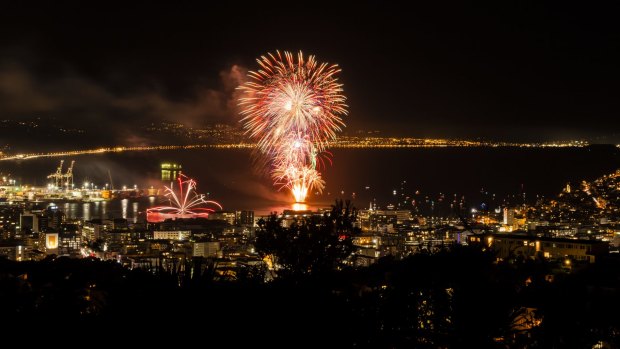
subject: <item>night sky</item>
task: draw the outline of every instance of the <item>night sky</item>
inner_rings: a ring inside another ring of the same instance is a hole
[[[192,125],[214,122],[238,123],[238,117],[234,111],[234,88],[241,81],[247,68],[254,69],[256,56],[278,49],[316,54],[320,60],[340,64],[350,111],[348,132],[380,129],[384,135],[530,140],[586,138],[594,142],[620,142],[620,86],[620,31],[617,21],[618,8],[596,3],[569,4],[562,2],[529,5],[522,2],[500,1],[490,6],[438,3],[433,7],[408,4],[412,10],[382,1],[365,1],[347,5],[328,2],[270,2],[188,5],[170,1],[156,4],[142,3],[80,7],[68,3],[39,6],[0,5],[0,119],[18,120],[36,117],[70,123],[87,130],[105,130],[110,143],[142,143],[134,130],[152,121],[175,120]]]

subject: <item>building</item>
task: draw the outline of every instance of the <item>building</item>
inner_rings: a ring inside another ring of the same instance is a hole
[[[19,224],[21,232],[33,232],[38,233],[44,230],[42,226],[41,227],[42,220],[40,219],[40,215],[35,212],[29,211],[23,211],[20,216],[20,224]]]
[[[94,241],[98,239],[103,238],[106,232],[114,230],[115,225],[123,228],[123,224],[115,224],[114,220],[104,219],[94,219],[84,222],[82,229],[82,234],[84,238],[88,241]],[[126,221],[124,227],[127,227]]]
[[[299,220],[309,218],[315,215],[320,215],[320,213],[314,212],[311,210],[284,210],[281,217],[282,219],[282,223],[283,227],[289,227],[295,222]]]
[[[594,263],[597,257],[607,254],[609,250],[609,246],[608,242],[597,240],[579,240],[575,239],[543,237],[521,234],[503,234],[480,234],[469,236],[467,241],[471,244],[482,244],[493,249],[497,254],[497,258],[504,259],[513,256],[521,256],[527,258],[533,258],[540,257],[552,260],[570,260]]]
[[[182,167],[180,164],[172,163],[168,162],[166,163],[162,163],[161,166],[161,180],[167,182],[173,181],[177,179],[181,173]]]
[[[30,259],[27,252],[31,249],[18,242],[0,242],[0,258],[5,258],[9,260],[16,261],[21,261]]]
[[[129,228],[128,220],[124,218],[115,218],[111,220],[111,229],[116,230],[128,230]]]
[[[56,254],[58,253],[59,243],[59,234],[55,232],[48,232],[44,234],[45,244],[45,250],[47,254]]]
[[[56,230],[60,230],[61,224],[64,222],[65,216],[64,212],[54,205],[50,205],[45,211],[45,215],[47,219],[47,229]]]
[[[17,237],[20,219],[20,214],[21,210],[16,206],[12,205],[10,206],[0,207],[0,237],[4,239],[12,239]]]
[[[254,211],[249,211],[243,210],[245,211],[236,211],[235,214],[235,220],[236,225],[249,226],[254,226]]]
[[[372,210],[359,210],[357,216],[356,226],[366,232],[370,230],[370,216],[372,212]]]
[[[389,233],[394,233],[395,229],[398,222],[398,211],[390,210],[385,211],[379,210],[377,211],[373,211],[370,215],[370,230],[375,231],[379,231]]]
[[[82,237],[81,226],[77,224],[69,223],[62,223],[60,231],[58,237],[58,246],[59,254],[63,254],[74,255],[78,254],[82,246]]]
[[[193,257],[206,257],[204,258],[213,257],[217,257],[218,253],[220,250],[220,242],[214,241],[210,241],[206,242],[195,242],[193,245]]]
[[[514,218],[515,210],[507,207],[505,207],[503,211],[503,224],[506,225],[512,226],[514,223]]]
[[[156,240],[177,240],[181,241],[188,240],[191,234],[191,231],[187,230],[179,230],[177,231],[154,231],[153,234],[153,239]]]
[[[208,218],[212,220],[221,220],[226,221],[229,225],[234,225],[236,220],[236,212],[218,211],[220,212],[216,212],[209,214]]]
[[[358,217],[357,226],[366,232],[371,231],[377,231],[390,233],[394,233],[397,229],[397,227],[406,223],[412,219],[412,214],[410,210],[360,210],[358,213]]]
[[[412,215],[410,210],[396,210],[395,213],[396,213],[397,221],[398,224],[402,224],[406,221],[408,221],[412,219]]]

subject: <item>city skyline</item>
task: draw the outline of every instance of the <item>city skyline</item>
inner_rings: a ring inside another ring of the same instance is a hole
[[[620,122],[617,9],[607,4],[496,2],[492,4],[293,1],[254,3],[142,1],[121,4],[56,2],[37,6],[13,2],[0,5],[0,314],[6,343],[81,346],[85,344],[159,346],[169,341],[179,348],[195,342],[236,347],[399,348],[620,348]]]

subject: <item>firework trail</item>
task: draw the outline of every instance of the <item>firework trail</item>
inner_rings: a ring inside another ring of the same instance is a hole
[[[204,206],[210,205],[215,206],[221,210],[222,206],[218,203],[214,201],[205,200],[204,194],[196,194],[196,188],[197,184],[196,181],[182,174],[180,174],[177,180],[179,189],[178,196],[174,189],[174,186],[169,187],[165,187],[165,196],[169,199],[170,205],[166,206],[158,206],[147,209],[147,221],[152,222],[161,222],[167,219],[208,217],[210,213],[216,212],[213,208]]]
[[[325,184],[318,169],[320,164],[324,165],[326,160],[331,161],[330,155],[325,149],[345,125],[342,119],[347,113],[346,99],[342,94],[342,84],[338,83],[336,76],[340,71],[339,66],[316,62],[314,55],[305,59],[301,51],[296,56],[289,52],[281,53],[277,51],[257,59],[260,69],[248,73],[250,80],[238,88],[244,93],[238,104],[243,108],[241,112],[246,133],[257,142],[260,153],[268,159],[272,167],[271,175],[275,185],[281,188],[288,188],[292,193],[296,202],[304,202],[309,190],[323,191]]]

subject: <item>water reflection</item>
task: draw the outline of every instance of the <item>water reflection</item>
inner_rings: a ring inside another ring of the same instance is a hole
[[[106,201],[94,202],[69,202],[57,203],[58,208],[62,210],[65,214],[67,219],[71,220],[78,219],[88,220],[97,219],[103,219],[124,218],[133,223],[137,223],[146,220],[145,211],[147,208],[157,206],[158,202],[157,198],[153,197],[145,197],[136,199],[115,199]],[[293,204],[280,203],[282,204],[264,205],[251,208],[257,216],[267,215],[273,212],[280,213],[287,210],[311,210],[315,211],[320,208],[330,207],[330,203],[315,203]]]
[[[121,200],[122,210],[122,217],[123,219],[127,219],[127,211],[128,199],[123,199]]]
[[[69,219],[74,219],[79,218],[78,215],[78,207],[77,203],[75,203],[65,202],[61,207],[61,208],[65,214],[65,216]],[[79,214],[80,218],[83,215]]]
[[[91,220],[91,215],[90,211],[91,207],[90,203],[83,203],[82,208],[83,215],[82,213],[82,215],[84,220],[87,221]]]
[[[295,203],[292,205],[292,209],[296,211],[301,211],[308,210],[309,208],[309,206],[307,204],[303,203]]]
[[[138,213],[138,202],[134,202],[132,203],[133,215],[133,223],[137,223]]]
[[[132,200],[127,199],[96,202],[66,202],[58,204],[58,208],[64,212],[67,219],[72,220],[77,219],[81,219],[86,221],[94,219],[101,219],[124,218],[134,223],[140,221],[143,214],[139,211],[141,207],[145,208],[154,206],[155,202],[150,197],[148,200],[144,198]]]
[[[91,218],[103,218],[100,213],[101,211],[101,203],[98,201],[93,203],[93,209],[96,215]]]

